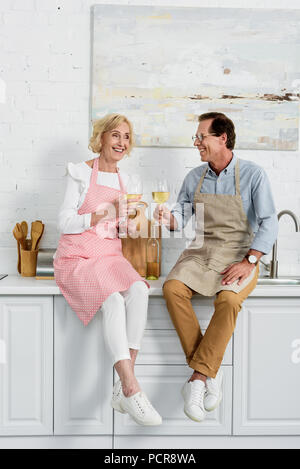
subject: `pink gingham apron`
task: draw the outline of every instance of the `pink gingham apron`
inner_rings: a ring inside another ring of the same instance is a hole
[[[126,291],[135,281],[144,281],[149,288],[149,285],[132,266],[122,254],[122,243],[117,231],[118,217],[112,219],[106,219],[80,234],[65,234],[61,235],[55,257],[53,262],[55,279],[61,292],[71,307],[85,326],[89,323],[107,297],[115,292]],[[127,193],[117,168],[120,190],[97,184],[98,168],[98,157],[94,160],[89,189],[82,204],[78,211],[79,215],[98,211],[114,201],[121,194]]]

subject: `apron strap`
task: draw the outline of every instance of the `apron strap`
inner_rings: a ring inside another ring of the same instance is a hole
[[[99,157],[97,158],[95,158],[93,165],[92,173],[91,178],[91,185],[95,185],[97,184],[98,168],[98,161]]]
[[[95,158],[93,165],[92,173],[91,178],[91,185],[97,185],[98,171],[99,164],[98,166],[99,157],[97,158]],[[124,185],[121,177],[119,172],[119,168],[117,168],[117,170],[119,182],[121,192],[125,193],[127,192]]]
[[[208,164],[200,179],[198,185],[196,189],[195,194],[198,192],[200,193],[204,178],[206,174],[208,169]]]
[[[235,166],[235,195],[239,195],[240,197],[240,173],[239,164],[239,160],[238,157]],[[198,192],[200,193],[203,182],[206,174],[208,170],[208,166],[207,166],[200,179],[198,185],[196,189],[195,194]]]
[[[237,159],[235,167],[235,179],[236,195],[240,196],[240,176],[239,163],[239,159]]]
[[[120,174],[119,168],[117,168],[118,178],[119,179],[120,191],[124,193],[127,193],[127,191],[124,185],[121,177]]]

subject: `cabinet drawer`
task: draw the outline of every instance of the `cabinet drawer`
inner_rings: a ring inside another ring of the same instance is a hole
[[[185,382],[191,374],[191,369],[184,365],[178,366],[174,365],[137,365],[135,369],[137,378],[143,390],[162,417],[163,421],[162,426],[144,427],[136,424],[130,416],[115,411],[115,434],[120,435],[175,435],[231,435],[232,384],[232,366],[223,366],[223,398],[218,408],[214,411],[206,414],[206,419],[202,422],[195,422],[188,418],[184,413],[183,408],[184,404],[181,394],[181,389]]]
[[[176,330],[146,330],[142,342],[140,351],[138,355],[136,363],[144,365],[149,364],[163,364],[182,365],[186,364],[185,356],[180,343]],[[224,355],[222,365],[232,365],[232,338],[229,342]],[[205,333],[205,328],[201,330]]]
[[[173,325],[168,312],[164,298],[150,297],[149,301],[148,316],[147,322],[146,329],[174,329]],[[195,312],[200,323],[201,330],[206,329],[213,314],[214,310],[214,298],[196,297],[192,299],[192,304]]]

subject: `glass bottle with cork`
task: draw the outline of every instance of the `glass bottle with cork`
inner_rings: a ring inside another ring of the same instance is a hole
[[[159,242],[155,235],[156,225],[151,223],[151,237],[147,240],[146,255],[146,280],[158,280],[159,276],[160,251]]]

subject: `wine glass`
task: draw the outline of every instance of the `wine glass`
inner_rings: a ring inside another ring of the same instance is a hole
[[[169,199],[170,193],[170,186],[168,180],[165,178],[159,178],[157,179],[156,179],[153,187],[152,196],[154,202],[158,203],[159,209],[161,209],[161,205],[165,203]],[[154,226],[159,226],[159,224],[155,219],[154,224]]]
[[[135,198],[139,198],[139,200],[142,196],[143,190],[143,186],[142,181],[139,175],[137,174],[131,174],[128,181],[126,188],[127,188],[127,196],[126,194],[127,200],[129,200]]]
[[[139,175],[137,174],[131,174],[128,181],[126,189],[127,189],[127,192],[126,197],[128,201],[129,206],[130,204],[130,200],[132,199],[136,199],[140,200],[142,196],[143,192],[143,184],[141,179]],[[136,202],[134,202],[135,207],[139,207],[144,206],[141,204],[136,204]],[[135,218],[136,214],[136,211],[134,215],[129,215],[129,218]]]

